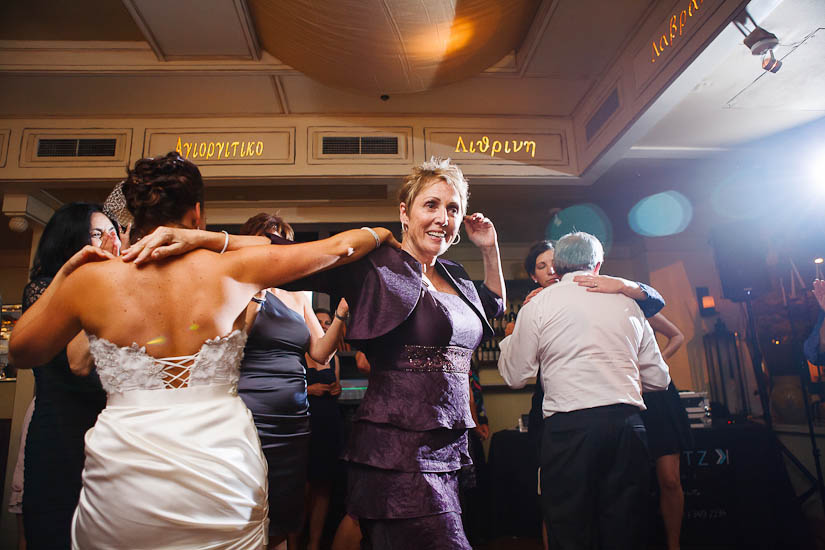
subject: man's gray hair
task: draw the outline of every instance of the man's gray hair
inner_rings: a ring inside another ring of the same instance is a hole
[[[568,233],[556,242],[555,253],[553,262],[555,271],[559,276],[576,271],[592,271],[604,258],[604,251],[601,242],[593,235],[583,232]]]

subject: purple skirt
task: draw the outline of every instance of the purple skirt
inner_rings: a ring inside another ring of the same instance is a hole
[[[423,548],[430,550],[473,550],[464,533],[460,514],[456,512],[445,513],[417,518],[385,520],[362,520],[360,524],[364,539],[361,547],[373,550],[419,550]]]
[[[458,492],[458,472],[429,473],[421,472],[404,472],[393,470],[385,470],[351,462],[348,471],[348,513],[360,519],[406,519],[453,512],[461,513]]]
[[[359,433],[361,445],[349,449],[346,457],[349,461],[347,506],[349,514],[359,519],[367,548],[401,550],[408,549],[471,549],[463,530],[459,497],[459,468],[468,462],[466,430],[441,429],[424,432],[410,432],[391,426],[356,422],[355,426],[362,425],[353,433]],[[360,460],[374,464],[369,466]]]

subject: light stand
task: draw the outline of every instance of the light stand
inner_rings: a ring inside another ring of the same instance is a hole
[[[703,343],[708,370],[712,408],[715,403],[724,407],[731,416],[745,419],[750,416],[750,410],[745,383],[745,377],[740,359],[740,352],[736,334],[729,331],[721,319],[717,318],[713,331],[703,336]]]
[[[763,374],[761,366],[763,362],[761,351],[757,341],[756,330],[752,307],[752,288],[744,288],[745,293],[746,313],[748,328],[748,341],[754,374],[763,410],[763,418],[767,426],[772,429],[772,419],[770,411],[770,404]]]
[[[783,453],[799,470],[809,481],[813,485],[799,497],[800,503],[808,499],[815,491],[819,492],[821,503],[825,512],[825,485],[820,458],[820,453],[816,441],[807,388],[807,368],[799,373],[803,396],[803,401],[816,471],[816,477],[791,453],[784,444],[778,442]],[[760,398],[763,408],[763,418],[769,429],[773,429],[770,411],[770,405],[761,368],[762,362],[762,354],[758,344],[755,322],[752,307],[752,288],[745,288],[746,313],[748,325],[748,340],[751,358]],[[793,325],[791,321],[791,327],[793,332]],[[789,320],[791,315],[788,311]]]

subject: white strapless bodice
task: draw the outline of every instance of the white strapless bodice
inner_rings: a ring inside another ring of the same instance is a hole
[[[139,346],[120,347],[90,334],[90,349],[108,397],[107,405],[86,435],[83,484],[72,527],[73,549],[152,550],[159,548],[179,550],[262,550],[266,548],[268,515],[267,467],[252,417],[236,390],[246,333],[234,330],[231,334],[205,342],[196,355],[178,358],[152,358]]]
[[[121,347],[94,335],[88,335],[90,349],[102,386],[108,394],[127,392],[133,390],[149,390],[176,387],[178,383],[190,387],[220,384],[230,384],[236,387],[239,377],[239,370],[247,335],[243,330],[235,330],[226,336],[206,340],[196,354],[183,357],[155,358],[147,354],[145,345],[140,347],[135,343],[128,347]],[[169,374],[172,366],[185,368],[183,373]]]

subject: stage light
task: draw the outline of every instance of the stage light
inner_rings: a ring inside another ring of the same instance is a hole
[[[734,19],[734,24],[737,28],[745,37],[743,42],[750,50],[753,56],[763,56],[762,61],[762,69],[775,74],[782,67],[782,62],[776,59],[772,51],[779,45],[779,41],[776,35],[758,26],[746,9],[745,9]]]
[[[815,264],[821,264],[825,261],[824,259],[820,257],[821,258],[816,258],[814,261]]]
[[[779,72],[777,71],[782,67],[782,62],[776,59],[774,55],[773,50],[768,50],[768,52],[763,55],[762,64],[763,70],[773,73]]]

